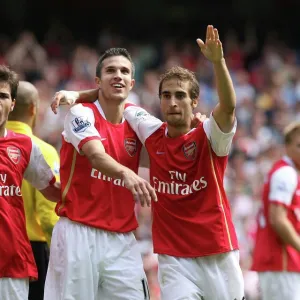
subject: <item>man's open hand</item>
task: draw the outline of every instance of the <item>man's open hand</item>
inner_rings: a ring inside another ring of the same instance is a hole
[[[211,25],[208,25],[207,28],[205,44],[201,39],[197,38],[197,43],[205,57],[213,63],[216,63],[222,60],[224,56],[223,54],[223,50],[221,40],[220,42],[219,37],[218,30]]]

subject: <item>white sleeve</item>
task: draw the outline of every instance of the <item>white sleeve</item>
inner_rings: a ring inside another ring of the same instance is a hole
[[[235,134],[237,125],[237,121],[235,118],[234,125],[231,131],[227,133],[222,132],[215,120],[212,113],[211,112],[210,118],[205,120],[203,126],[207,137],[210,141],[213,150],[217,156],[225,156],[229,154],[231,145],[232,144],[232,140]]]
[[[94,125],[95,123],[95,118],[92,109],[86,107],[81,104],[77,104],[71,108],[65,118],[63,136],[66,142],[71,143],[79,153],[81,148],[85,142],[89,140],[96,139],[100,139],[100,135]]]
[[[270,181],[269,201],[278,202],[284,204],[288,207],[291,203],[292,199],[297,187],[297,180],[298,180],[296,171],[290,166],[285,166],[280,168],[272,174]]]
[[[124,117],[129,123],[132,128],[136,133],[141,142],[144,144],[147,138],[159,128],[160,128],[163,123],[162,121],[155,117],[151,115],[145,110],[140,107],[132,105],[131,105],[127,107],[126,106],[124,113]]]
[[[24,178],[33,186],[37,189],[40,190],[44,189],[49,186],[53,181],[54,184],[55,180],[55,176],[52,171],[50,167],[45,160],[43,155],[40,149],[36,144],[32,143],[32,148],[30,156],[30,160],[24,174]]]

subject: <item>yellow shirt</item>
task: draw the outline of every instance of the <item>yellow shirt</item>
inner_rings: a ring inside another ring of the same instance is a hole
[[[26,221],[27,233],[30,241],[45,241],[50,245],[51,236],[54,225],[59,220],[54,210],[56,204],[47,200],[39,191],[34,188],[25,180],[23,180],[22,187],[22,194],[24,202]],[[54,147],[33,135],[32,130],[29,125],[22,122],[14,121],[8,121],[6,125],[7,129],[30,136],[35,144],[38,145],[46,161],[53,171],[56,176],[56,178],[59,182],[59,155]]]

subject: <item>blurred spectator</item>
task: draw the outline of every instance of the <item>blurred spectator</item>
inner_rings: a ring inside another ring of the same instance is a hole
[[[8,51],[6,56],[6,60],[9,65],[15,70],[20,73],[24,75],[24,79],[28,81],[32,81],[41,78],[43,68],[47,61],[47,54],[45,50],[38,42],[35,37],[33,33],[28,31],[23,31],[20,35],[18,39],[11,47]]]

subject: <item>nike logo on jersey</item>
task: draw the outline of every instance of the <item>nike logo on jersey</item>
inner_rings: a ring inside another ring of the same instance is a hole
[[[157,151],[156,154],[158,155],[162,155],[166,153],[164,152],[163,152]]]
[[[108,138],[101,138],[101,141],[104,141]]]

